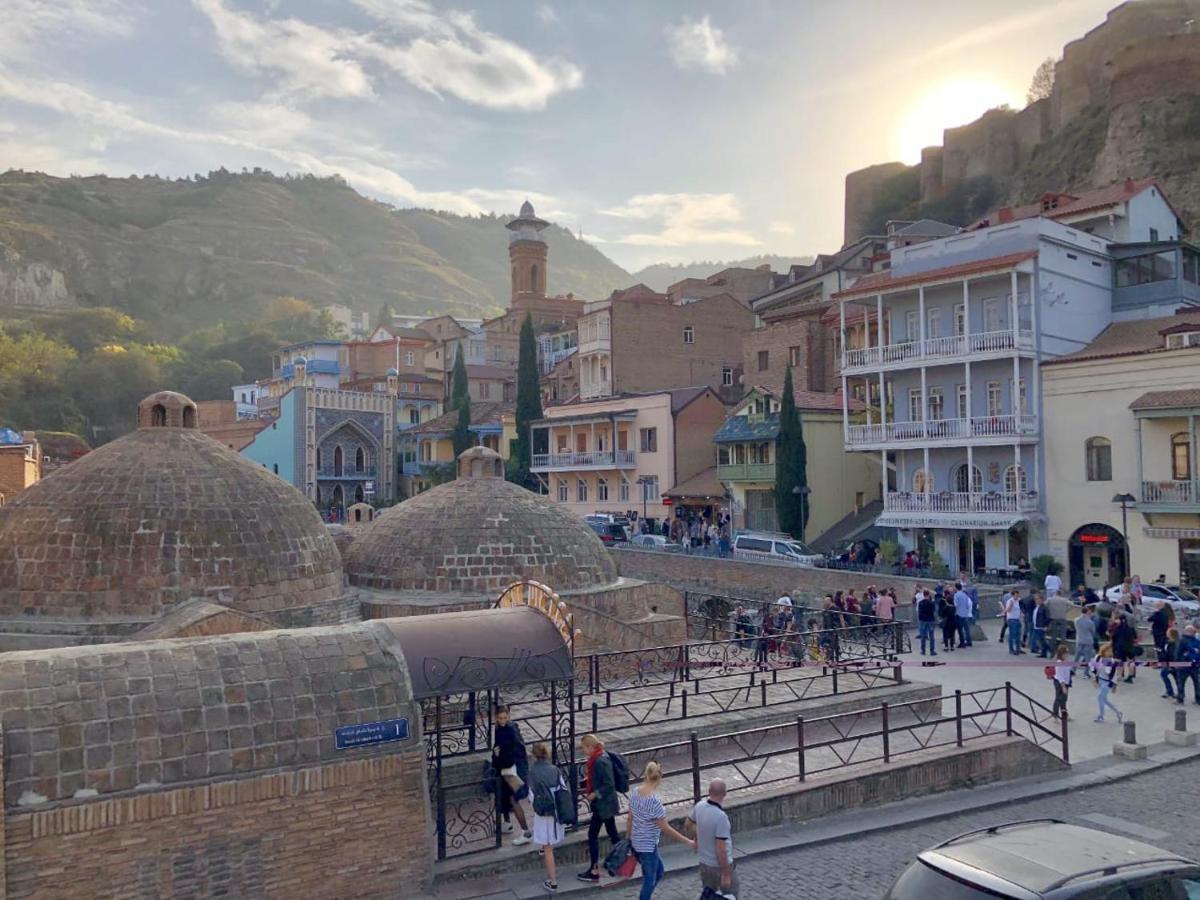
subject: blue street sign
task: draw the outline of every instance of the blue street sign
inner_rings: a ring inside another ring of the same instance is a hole
[[[409,721],[407,717],[383,721],[339,727],[335,731],[335,741],[336,749],[343,750],[374,744],[402,740],[409,737]]]

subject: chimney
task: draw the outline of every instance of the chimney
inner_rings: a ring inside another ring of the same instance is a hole
[[[1011,222],[1014,220],[1014,216],[1012,208],[1009,206],[1003,206],[998,211],[998,223],[1001,224]]]
[[[1126,177],[1124,185],[1124,189],[1126,193],[1131,193],[1134,191],[1135,185],[1134,179],[1131,177]]]

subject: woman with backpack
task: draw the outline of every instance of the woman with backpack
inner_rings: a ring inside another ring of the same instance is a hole
[[[1090,667],[1097,680],[1099,691],[1097,696],[1098,714],[1094,720],[1097,724],[1105,722],[1104,714],[1106,706],[1116,714],[1118,724],[1123,723],[1123,713],[1109,700],[1109,693],[1116,690],[1115,676],[1117,664],[1112,655],[1112,648],[1111,643],[1104,643],[1100,647],[1094,658],[1090,663]]]
[[[563,825],[559,822],[555,792],[565,790],[560,771],[550,762],[550,750],[544,742],[533,745],[532,752],[534,762],[530,770],[530,788],[534,813],[533,830],[533,841],[541,847],[547,877],[542,886],[551,892],[558,891],[554,847],[563,841],[565,834]]]
[[[513,831],[509,814],[515,815],[521,832],[513,840],[513,846],[519,846],[529,843],[532,839],[521,800],[528,796],[528,763],[524,741],[516,724],[510,721],[510,712],[508,706],[500,705],[494,711],[493,767],[498,777],[497,787],[500,797],[500,809],[503,815],[505,832]]]
[[[595,734],[584,734],[580,742],[586,761],[583,793],[590,804],[592,813],[587,835],[590,868],[578,874],[579,880],[589,883],[599,883],[600,877],[599,832],[604,828],[612,844],[616,844],[621,838],[614,819],[619,811],[618,790],[628,790],[628,775],[623,760],[617,766],[614,761],[620,758],[606,752],[603,745]],[[618,767],[624,775],[618,784]]]

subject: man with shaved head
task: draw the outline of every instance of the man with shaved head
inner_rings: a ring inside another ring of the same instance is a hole
[[[695,839],[702,885],[705,889],[726,896],[737,896],[738,888],[733,859],[734,851],[729,818],[722,807],[727,791],[725,781],[715,778],[709,785],[708,796],[696,804],[687,821],[687,833]]]

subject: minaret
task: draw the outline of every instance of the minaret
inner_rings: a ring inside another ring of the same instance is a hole
[[[551,224],[537,217],[531,202],[525,201],[520,210],[519,216],[505,225],[511,231],[509,249],[512,286],[512,308],[521,308],[527,301],[546,298],[548,247],[540,233]]]

